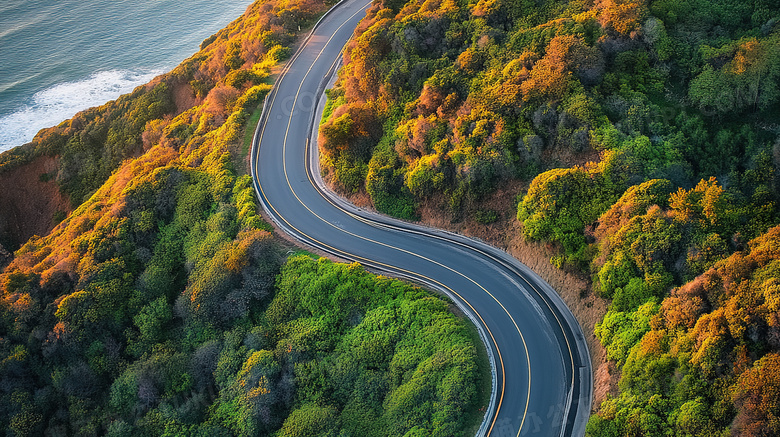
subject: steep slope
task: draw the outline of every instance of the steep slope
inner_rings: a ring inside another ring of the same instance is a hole
[[[114,101],[84,111],[57,126],[40,131],[31,143],[0,154],[0,176],[23,192],[31,193],[42,187],[37,181],[54,181],[59,188],[61,196],[46,188],[32,202],[40,201],[41,213],[50,217],[55,212],[44,205],[69,200],[72,207],[61,209],[65,213],[88,199],[126,159],[139,156],[158,143],[181,151],[193,147],[192,140],[227,123],[234,129],[225,131],[226,139],[236,153],[239,148],[236,139],[243,136],[243,124],[255,108],[254,104],[270,86],[270,69],[289,54],[291,44],[300,28],[311,24],[326,8],[325,2],[302,1],[290,2],[256,2],[248,7],[243,17],[203,42],[200,51],[174,69]],[[6,208],[0,208],[0,222],[7,230],[11,224],[22,222],[11,214],[28,211],[27,198],[5,191],[0,194],[0,200]],[[15,249],[32,235],[27,229],[13,229],[6,242],[11,249]],[[50,219],[47,225],[37,226],[34,232],[43,235],[55,224]],[[245,109],[233,115],[237,103]]]
[[[57,172],[57,162],[55,158],[44,156],[35,159],[27,165],[9,170],[0,174],[0,184],[3,188],[0,198],[0,230],[0,243],[13,250],[19,247],[34,235],[45,235],[61,220],[71,211],[71,205],[53,180]]]

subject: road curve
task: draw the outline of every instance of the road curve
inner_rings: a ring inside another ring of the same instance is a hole
[[[576,321],[554,290],[526,267],[502,251],[474,240],[450,233],[414,225],[363,211],[328,192],[319,183],[316,154],[311,154],[309,141],[323,88],[334,72],[342,50],[370,3],[365,0],[343,0],[323,17],[286,66],[266,100],[251,151],[254,184],[263,207],[279,227],[301,241],[339,257],[360,262],[368,267],[421,282],[448,294],[476,324],[487,347],[493,369],[493,398],[479,434],[498,437],[583,435],[590,408],[592,385],[590,361],[582,332]]]

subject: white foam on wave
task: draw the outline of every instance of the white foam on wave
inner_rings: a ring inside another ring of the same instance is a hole
[[[0,117],[0,152],[16,147],[31,141],[39,130],[56,125],[74,115],[79,111],[103,104],[133,90],[136,87],[148,82],[163,71],[151,70],[112,70],[95,73],[83,80],[59,84],[34,94],[29,103],[12,113]]]

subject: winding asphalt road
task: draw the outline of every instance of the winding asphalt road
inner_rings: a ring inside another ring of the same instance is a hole
[[[367,0],[344,0],[326,14],[286,66],[268,97],[255,136],[252,153],[252,171],[256,189],[265,210],[282,229],[303,242],[344,259],[355,260],[370,268],[423,283],[448,294],[477,326],[487,347],[493,369],[493,398],[479,434],[497,437],[583,435],[589,411],[592,386],[590,363],[584,337],[578,324],[554,290],[526,267],[500,250],[464,237],[379,216],[361,210],[330,193],[320,185],[315,146],[309,142],[323,89],[333,74],[342,49],[365,14]]]

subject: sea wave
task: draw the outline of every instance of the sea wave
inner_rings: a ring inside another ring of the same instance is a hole
[[[43,12],[35,16],[29,18],[28,20],[16,23],[6,27],[7,23],[3,23],[5,28],[0,29],[0,40],[7,38],[13,38],[16,34],[25,29],[35,25],[47,19],[47,14],[45,10]],[[0,9],[0,15],[7,11]]]
[[[41,129],[55,125],[71,117],[82,110],[103,104],[133,90],[136,87],[148,82],[163,71],[156,70],[109,70],[95,73],[82,80],[58,84],[37,93],[31,99],[29,103],[6,115],[0,116],[0,152],[16,147],[31,141],[36,133]]]

